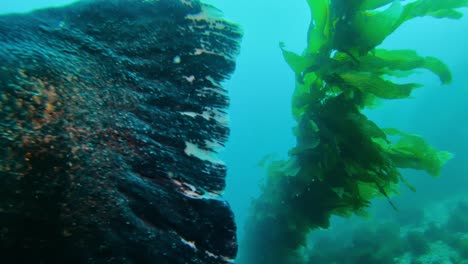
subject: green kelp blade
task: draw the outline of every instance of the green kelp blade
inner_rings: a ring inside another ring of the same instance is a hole
[[[464,15],[455,9],[468,6],[468,0],[419,0],[405,5],[400,1],[395,1],[377,0],[364,2],[356,13],[348,30],[341,32],[341,34],[349,34],[349,32],[359,32],[359,34],[352,34],[354,40],[353,47],[348,47],[347,50],[356,50],[363,54],[382,43],[384,39],[397,29],[403,23],[416,17],[427,16],[431,16],[437,18],[449,18],[456,19],[460,18]],[[369,10],[385,6],[386,3],[391,5],[383,10]],[[336,39],[347,39],[343,36]]]
[[[408,98],[411,94],[412,90],[422,85],[415,83],[406,83],[400,84],[387,79],[386,76],[401,77],[405,77],[413,73],[415,69],[426,69],[438,76],[442,84],[448,84],[451,80],[451,74],[447,66],[439,60],[433,57],[422,57],[412,50],[394,50],[376,49],[375,51],[360,58],[359,64],[354,63],[351,57],[343,53],[337,53],[333,59],[335,63],[339,63],[341,66],[334,67],[342,81],[346,84],[359,90],[366,94],[372,94],[380,98],[387,99],[393,99]]]
[[[416,17],[427,16],[431,16],[437,18],[449,18],[456,19],[460,18],[464,15],[455,9],[464,7],[468,7],[468,0],[419,0],[405,5],[403,14],[400,23]]]
[[[277,154],[275,153],[270,153],[262,157],[258,163],[258,167],[259,166],[263,168],[268,168],[273,161],[277,160]]]
[[[420,170],[424,170],[433,176],[439,176],[441,169],[447,161],[453,157],[453,154],[445,151],[438,151],[420,136],[403,132],[393,128],[388,128],[383,130],[387,135],[399,137],[396,143],[392,144],[386,149],[387,153],[399,168],[411,168]]]
[[[363,66],[364,68],[366,63],[369,63],[368,68],[378,68],[382,69],[386,68],[393,70],[410,71],[419,68],[428,70],[438,76],[442,84],[446,84],[450,83],[452,77],[449,68],[440,60],[434,57],[423,57],[417,54],[417,52],[413,50],[396,50],[376,49],[374,52],[374,56],[368,56],[363,59]],[[389,70],[387,74],[391,73]]]
[[[379,8],[391,3],[392,2],[395,0],[366,0],[362,3],[361,8],[361,9],[366,10],[370,10]]]
[[[280,46],[281,50],[284,58],[287,63],[294,72],[295,73],[299,75],[300,74],[310,67],[315,63],[315,61],[309,57],[302,56],[293,52],[289,51],[284,48],[286,46],[281,41]]]
[[[427,69],[431,71],[438,76],[442,84],[448,84],[452,81],[452,76],[450,70],[447,65],[440,60],[434,57],[427,57],[426,56],[425,61],[423,68]]]
[[[444,18],[459,19],[463,17],[463,13],[459,11],[451,9],[443,9],[445,10],[441,10],[430,13],[430,16],[437,18]]]
[[[283,160],[277,160],[269,161],[267,171],[270,176],[268,179],[275,180],[280,180],[280,178],[285,176],[289,177],[293,177],[297,175],[299,172],[301,168],[295,156],[291,156],[291,158],[285,161]]]
[[[364,93],[370,93],[380,98],[387,99],[397,99],[408,98],[411,94],[414,89],[420,87],[420,85],[415,83],[401,84],[397,84],[387,80],[385,80],[381,77],[375,74],[364,73],[360,72],[350,72],[339,75],[344,82],[345,84],[360,90]]]
[[[394,1],[390,7],[382,11],[371,11],[363,10],[357,13],[353,22],[359,35],[359,50],[364,54],[383,42],[390,34],[396,30],[401,16],[403,12],[403,5],[398,1]]]
[[[412,192],[416,192],[416,188],[410,183],[402,176],[400,174],[400,181],[406,185]]]
[[[289,155],[295,155],[300,154],[301,152],[310,150],[314,149],[318,146],[320,142],[319,129],[317,125],[312,119],[304,118],[299,122],[299,126],[294,128],[294,133],[297,138],[297,142],[298,142],[296,147],[290,150]]]
[[[430,71],[434,74],[438,76],[442,84],[446,84],[450,83],[452,78],[451,73],[447,65],[440,60],[434,57],[423,57],[413,50],[396,50],[376,49],[364,56],[360,57],[358,64],[348,55],[339,51],[334,55],[333,60],[334,65],[333,69],[338,72],[356,71],[365,72],[371,72],[380,75],[388,75],[398,77],[406,77],[414,73],[414,69],[425,69]]]
[[[330,0],[307,0],[308,4],[310,8],[312,19],[309,27],[308,38],[308,43],[307,54],[314,54],[318,53],[321,48],[327,43],[330,35]]]
[[[300,76],[301,80],[296,82],[296,87],[293,94],[292,103],[292,108],[294,116],[298,121],[300,118],[310,105],[310,102],[317,99],[319,95],[315,92],[323,86],[323,82],[314,72],[310,72],[305,74],[304,76]]]

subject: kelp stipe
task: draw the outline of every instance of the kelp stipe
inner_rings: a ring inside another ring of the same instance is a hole
[[[468,6],[468,1],[419,0],[403,5],[401,1],[380,0],[308,0],[312,16],[308,34],[308,46],[301,55],[289,51],[281,44],[284,57],[297,76],[296,86],[292,102],[292,111],[297,123],[294,132],[297,139],[297,145],[289,151],[289,160],[271,162],[267,169],[267,176],[262,187],[262,194],[253,203],[250,216],[246,224],[245,237],[241,243],[240,264],[262,263],[275,264],[305,263],[299,249],[306,244],[306,236],[311,230],[328,227],[331,215],[346,216],[364,214],[372,199],[379,197],[387,198],[392,207],[397,208],[390,200],[390,196],[398,193],[399,184],[403,183],[414,190],[399,172],[398,168],[411,168],[425,171],[434,176],[439,175],[442,165],[453,156],[447,152],[436,150],[419,136],[402,132],[397,129],[383,129],[367,118],[362,110],[374,106],[378,100],[408,98],[414,89],[423,86],[417,83],[406,83],[401,78],[412,74],[415,69],[427,69],[439,77],[442,84],[451,82],[451,73],[444,63],[433,57],[422,57],[412,50],[387,50],[376,48],[405,21],[422,16],[431,16],[437,18],[459,18],[463,15],[455,9]]]

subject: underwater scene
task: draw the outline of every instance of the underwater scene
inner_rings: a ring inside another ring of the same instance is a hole
[[[74,0],[1,0],[0,5],[0,245],[1,263],[153,264],[468,264],[468,52],[468,0]]]

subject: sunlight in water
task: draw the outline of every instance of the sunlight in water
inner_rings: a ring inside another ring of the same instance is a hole
[[[0,1],[0,14],[24,12],[28,12],[32,10],[44,8],[48,7],[52,7],[65,5],[77,1],[75,0],[33,0],[35,1],[27,0],[18,0],[16,1]]]

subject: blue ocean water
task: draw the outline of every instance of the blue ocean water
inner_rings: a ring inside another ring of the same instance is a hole
[[[296,142],[291,130],[294,124],[290,111],[291,96],[294,88],[294,75],[284,61],[278,43],[283,41],[289,49],[299,52],[306,46],[306,34],[310,17],[308,7],[305,0],[282,1],[252,0],[229,1],[225,0],[206,1],[222,10],[227,19],[239,24],[243,28],[244,36],[235,74],[224,84],[230,93],[231,105],[229,110],[231,130],[230,140],[221,155],[228,167],[227,187],[225,196],[233,208],[239,228],[239,238],[243,237],[243,224],[248,213],[251,199],[259,194],[259,184],[264,176],[264,171],[257,163],[267,155],[272,154],[281,159]],[[453,81],[450,85],[440,86],[437,78],[425,72],[413,77],[425,84],[424,88],[418,89],[410,99],[387,102],[377,109],[368,111],[369,117],[383,127],[397,127],[401,130],[421,135],[437,148],[454,153],[455,157],[447,164],[439,178],[433,179],[424,173],[410,170],[404,171],[404,175],[417,189],[416,194],[403,187],[401,195],[393,199],[403,212],[427,207],[436,214],[444,213],[444,210],[436,210],[441,202],[459,198],[468,199],[468,125],[467,117],[468,107],[466,100],[468,96],[468,54],[465,49],[468,45],[468,16],[458,20],[439,20],[431,18],[420,18],[405,24],[383,43],[383,47],[394,49],[414,49],[423,55],[437,57],[446,63],[452,71]],[[73,2],[65,0],[18,0],[0,2],[0,13],[25,12],[32,9],[61,5]],[[381,220],[396,214],[385,201],[376,202],[374,217]],[[336,225],[344,224],[348,220],[336,219]],[[463,11],[468,15],[468,10]]]

